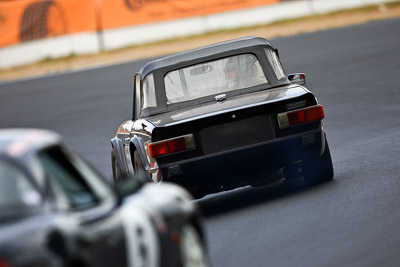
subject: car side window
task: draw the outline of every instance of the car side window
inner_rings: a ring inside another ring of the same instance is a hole
[[[26,175],[26,174],[15,165],[10,163],[6,161],[0,160],[0,208],[7,208],[28,207],[32,207],[40,205],[41,201],[41,196],[40,194]]]
[[[66,153],[57,146],[39,153],[39,158],[47,174],[51,181],[57,183],[59,187],[61,187],[67,198],[70,205],[74,208],[83,209],[81,208],[91,207],[109,198],[110,192],[106,185],[103,186],[97,175],[89,166],[77,157]]]
[[[267,57],[272,66],[273,69],[276,75],[278,80],[282,79],[282,78],[286,77],[286,75],[284,71],[280,61],[276,52],[270,49],[264,49]]]
[[[142,101],[143,105],[142,107],[143,109],[151,107],[157,107],[156,98],[155,87],[153,74],[148,74],[150,75],[147,75],[145,79],[144,79],[142,91]]]

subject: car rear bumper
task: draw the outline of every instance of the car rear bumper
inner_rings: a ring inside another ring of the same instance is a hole
[[[282,168],[291,166],[308,158],[317,157],[323,153],[325,145],[324,129],[321,129],[284,138],[277,139],[267,142],[243,148],[183,161],[178,162],[160,167],[164,181],[169,181],[181,185],[189,190],[200,187],[208,193],[226,190],[255,183],[260,180],[273,180],[279,176],[284,177]]]

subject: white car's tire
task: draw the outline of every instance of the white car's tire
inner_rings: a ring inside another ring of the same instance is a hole
[[[196,228],[192,224],[188,224],[183,227],[181,234],[180,247],[181,262],[183,267],[204,267],[209,266],[209,262],[204,242],[202,238]]]

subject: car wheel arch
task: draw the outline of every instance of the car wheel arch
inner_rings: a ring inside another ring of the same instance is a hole
[[[129,147],[130,161],[131,167],[132,165],[133,174],[137,174],[144,177],[150,181],[152,181],[152,175],[147,171],[151,168],[147,156],[144,146],[143,140],[139,137],[135,135],[131,140]],[[139,171],[134,169],[139,168]],[[134,172],[136,171],[137,173]]]
[[[144,147],[145,146],[141,138],[136,135],[132,137],[131,140],[129,147],[130,149],[131,163],[134,164],[134,152],[137,151],[140,160],[143,165],[144,168],[146,169],[150,168],[149,162],[148,162],[146,154]]]

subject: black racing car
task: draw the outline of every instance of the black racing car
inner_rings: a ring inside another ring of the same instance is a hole
[[[201,222],[197,208],[186,191],[172,184],[161,186],[142,182],[135,178],[127,179],[125,184],[119,184],[118,191],[111,186],[95,171],[63,142],[59,135],[48,131],[31,129],[19,130],[0,130],[0,267],[24,267],[69,266],[73,267],[130,266],[207,266],[208,262],[204,244]]]
[[[263,185],[277,179],[303,176],[306,184],[313,184],[333,179],[333,169],[330,151],[321,120],[324,119],[324,110],[313,94],[305,86],[305,75],[300,73],[287,76],[282,68],[277,50],[266,39],[255,37],[248,37],[215,44],[172,55],[149,62],[135,75],[132,119],[122,123],[112,141],[112,163],[114,180],[119,181],[121,177],[133,173],[140,173],[155,182],[170,181],[184,186],[198,198],[205,194],[234,188],[246,185]]]

